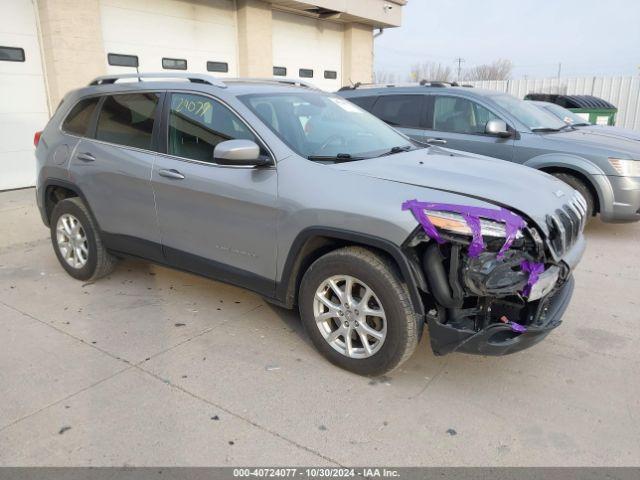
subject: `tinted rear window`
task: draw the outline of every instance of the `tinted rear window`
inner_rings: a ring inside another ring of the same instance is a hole
[[[122,145],[145,149],[151,149],[152,135],[155,113],[160,97],[154,93],[136,93],[110,96],[106,98],[99,115],[96,134],[96,139]]]
[[[377,97],[373,96],[368,97],[347,97],[347,100],[357,105],[363,109],[371,112],[374,104]]]
[[[389,95],[387,96],[381,96],[376,103],[372,113],[390,125],[394,126],[420,128],[421,123],[421,114],[424,97],[421,95]]]
[[[91,119],[99,100],[98,96],[79,101],[71,110],[62,124],[63,131],[76,135],[82,136],[86,136]]]

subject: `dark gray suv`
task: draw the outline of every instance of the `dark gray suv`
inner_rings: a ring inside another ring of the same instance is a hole
[[[584,250],[585,200],[578,192],[545,173],[472,154],[454,154],[436,147],[425,148],[343,98],[287,81],[219,80],[206,75],[144,74],[100,77],[89,86],[68,93],[40,137],[36,152],[38,168],[37,199],[44,223],[50,226],[53,248],[62,266],[72,277],[86,281],[110,274],[120,256],[134,256],[247,288],[288,309],[297,305],[305,328],[316,347],[333,363],[360,374],[377,375],[395,368],[412,354],[427,323],[433,350],[440,355],[454,351],[497,355],[515,352],[538,342],[559,325],[574,286],[572,274]]]
[[[631,139],[605,135],[595,131],[575,128],[531,103],[501,92],[458,86],[437,82],[422,82],[422,85],[398,87],[392,86],[358,86],[341,90],[339,94],[372,113],[412,138],[417,140],[514,162],[550,173],[578,190],[587,200],[589,217],[598,213],[604,222],[632,222],[640,220],[640,142]]]

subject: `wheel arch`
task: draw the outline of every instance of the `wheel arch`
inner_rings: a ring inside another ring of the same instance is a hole
[[[90,214],[94,223],[99,229],[99,225],[87,200],[81,189],[74,184],[68,181],[59,179],[47,179],[41,188],[42,202],[42,218],[45,225],[49,227],[51,215],[56,204],[63,199],[68,198],[78,197],[82,200]]]
[[[595,213],[600,212],[603,206],[612,195],[610,188],[605,182],[606,174],[597,164],[585,158],[576,155],[566,154],[545,154],[532,158],[523,164],[549,174],[560,173],[571,175],[579,179],[585,184],[592,194],[595,202]]]
[[[426,290],[426,282],[418,263],[411,259],[407,251],[393,243],[387,240],[374,236],[346,230],[322,227],[311,227],[300,232],[292,244],[282,271],[281,280],[276,287],[276,299],[287,308],[292,308],[297,302],[298,292],[302,277],[311,264],[323,255],[339,248],[347,246],[361,246],[388,258],[397,269],[397,273],[406,284],[416,311],[419,315],[424,316],[424,306],[419,289]]]

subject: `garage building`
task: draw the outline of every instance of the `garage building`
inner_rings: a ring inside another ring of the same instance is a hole
[[[32,186],[35,181],[35,165],[32,142],[34,133],[43,128],[49,116],[68,90],[87,84],[94,77],[105,74],[175,70],[206,73],[223,77],[276,77],[299,78],[331,92],[348,83],[370,81],[372,76],[374,30],[400,26],[404,0],[12,0],[0,0],[3,20],[0,29],[0,190]]]

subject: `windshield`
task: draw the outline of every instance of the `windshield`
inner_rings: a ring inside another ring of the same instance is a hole
[[[586,114],[587,119],[582,116],[556,104],[546,102],[537,103],[535,104],[548,111],[566,123],[572,125],[592,125],[588,120],[588,114]]]
[[[315,159],[319,157],[346,159],[370,158],[389,152],[396,147],[410,148],[415,145],[408,138],[397,132],[377,118],[341,97],[315,92],[252,94],[239,97],[274,133],[292,149],[303,157]]]
[[[492,96],[491,99],[501,107],[509,112],[518,120],[531,130],[559,130],[566,126],[565,123],[552,114],[543,110],[531,103],[506,94]]]

